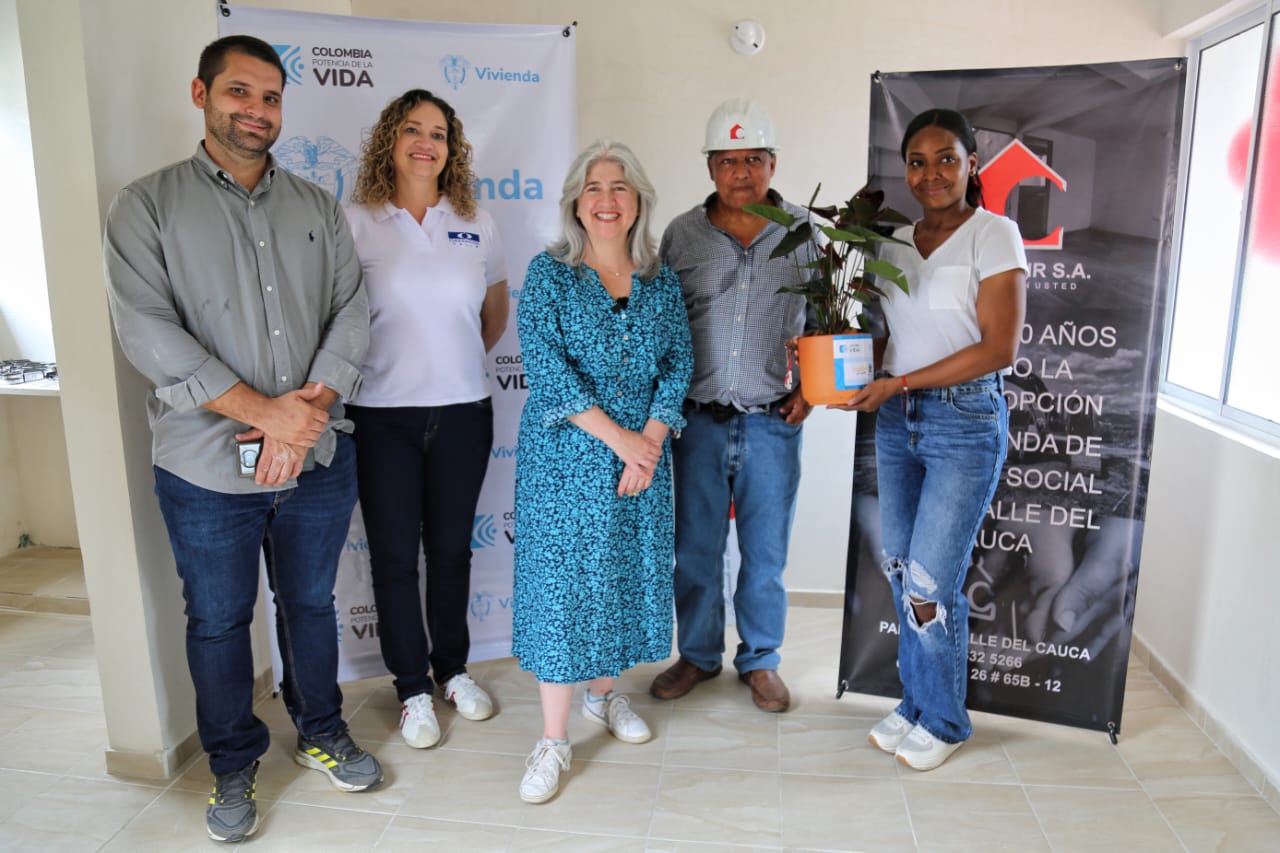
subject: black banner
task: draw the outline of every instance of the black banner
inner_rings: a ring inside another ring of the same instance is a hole
[[[1141,546],[1172,232],[1185,75],[1183,59],[1098,65],[973,71],[876,74],[872,80],[869,173],[898,211],[919,215],[903,180],[900,138],[911,117],[933,106],[959,109],[974,125],[987,208],[1017,220],[1028,248],[1027,313],[1017,362],[1005,385],[1011,420],[1008,462],[971,559],[965,587],[969,603],[969,708],[1119,732]],[[898,627],[888,582],[882,573],[873,416],[859,414],[839,689],[890,696],[901,695],[896,669]]]

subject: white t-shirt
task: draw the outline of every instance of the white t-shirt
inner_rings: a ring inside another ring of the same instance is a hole
[[[377,208],[348,203],[345,208],[365,277],[370,310],[370,344],[363,366],[364,383],[354,403],[371,407],[436,406],[478,401],[489,396],[486,354],[481,336],[480,311],[488,286],[506,280],[505,259],[497,230],[488,212],[478,208],[473,222],[460,218],[445,197],[428,210],[420,226],[410,213],[389,203]]]
[[[890,333],[882,367],[897,377],[934,363],[981,340],[976,307],[979,282],[1004,271],[1027,268],[1025,250],[1016,223],[980,207],[925,260],[913,242],[914,225],[902,226],[893,235],[910,245],[883,243],[880,257],[904,271],[911,292],[906,295],[893,283],[882,282],[882,305]]]

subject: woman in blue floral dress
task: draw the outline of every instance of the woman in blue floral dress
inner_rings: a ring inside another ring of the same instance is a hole
[[[673,501],[668,434],[685,426],[681,410],[694,362],[679,279],[659,261],[650,225],[657,197],[633,153],[621,144],[601,139],[587,148],[571,166],[561,199],[562,237],[530,263],[518,308],[518,328],[529,393],[520,426],[516,476],[513,653],[538,679],[545,729],[528,761],[519,792],[526,802],[546,802],[558,791],[560,771],[569,768],[568,720],[575,683],[587,682],[582,714],[625,742],[643,743],[652,737],[648,727],[613,688],[615,676],[638,663],[668,658],[672,638]]]

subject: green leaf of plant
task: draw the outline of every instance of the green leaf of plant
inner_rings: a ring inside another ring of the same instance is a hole
[[[775,259],[788,255],[811,240],[812,234],[812,226],[806,221],[801,223],[785,235],[770,255],[770,259]]]
[[[912,224],[912,220],[903,214],[891,208],[885,208],[878,213],[877,221],[901,225],[907,225]]]
[[[833,241],[851,243],[863,243],[867,241],[864,235],[841,229],[828,226],[819,226],[820,231]]]
[[[873,258],[866,261],[865,270],[879,277],[893,282],[905,293],[909,293],[908,283],[902,271],[894,265],[882,260]]]
[[[793,226],[797,219],[794,215],[783,209],[771,205],[753,204],[744,206],[744,210],[767,219],[789,229]]]

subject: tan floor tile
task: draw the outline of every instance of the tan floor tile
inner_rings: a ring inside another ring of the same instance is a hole
[[[87,598],[50,598],[22,593],[0,592],[0,607],[29,612],[56,613],[57,614],[87,616],[91,613]]]
[[[205,818],[209,795],[179,790],[170,790],[160,796],[119,831],[102,849],[103,853],[181,853],[185,851],[209,851],[212,843],[208,835]],[[285,849],[284,839],[271,839],[269,833],[264,831],[264,822],[254,836],[255,847]],[[259,797],[257,801],[260,817],[268,813],[272,805],[271,801]]]
[[[650,849],[643,838],[624,838],[574,833],[556,832],[533,829],[521,828],[514,833],[509,851],[572,851],[572,853],[647,853]]]
[[[1155,805],[1164,816],[1188,850],[1192,852],[1211,851],[1218,853],[1247,853],[1275,848],[1280,838],[1280,816],[1261,797],[1223,797],[1196,796],[1192,797],[1155,797]]]
[[[788,715],[779,720],[780,740],[780,769],[785,773],[871,777],[896,780],[895,759],[867,742],[867,733],[877,719]]]
[[[95,850],[104,844],[160,794],[159,790],[81,780],[63,780],[27,802],[4,822],[3,831],[7,849],[35,851],[66,850],[82,851]]]
[[[81,631],[68,638],[63,642],[55,645],[41,652],[44,656],[77,659],[91,662],[96,665],[96,656],[92,628],[87,624]]]
[[[1195,730],[1165,734],[1159,738],[1137,742],[1121,737],[1118,749],[1144,788],[1153,795],[1196,793],[1251,796],[1257,793],[1203,733]]]
[[[768,714],[757,711],[731,711],[677,707],[673,713],[665,756],[666,766],[690,766],[694,767],[778,772],[779,768],[779,725],[782,715]]]
[[[653,839],[755,845],[777,845],[781,843],[780,776],[775,773],[757,773],[729,770],[710,772],[696,768],[663,768],[649,836]]]
[[[102,753],[108,746],[108,737],[104,719],[101,714],[85,713],[70,711],[45,710],[37,712],[0,739],[0,767],[64,774],[94,753]]]
[[[1149,675],[1144,678],[1127,678],[1124,702],[1124,716],[1121,723],[1122,732],[1126,732],[1136,715],[1140,720],[1144,712],[1170,710],[1185,714],[1172,695],[1153,677]]]
[[[1162,705],[1156,707],[1138,709],[1126,708],[1119,737],[1119,746],[1132,751],[1161,752],[1163,740],[1167,735],[1204,734],[1181,707]]]
[[[1020,786],[967,783],[911,781],[903,784],[915,837],[920,851],[1008,851],[1012,853],[1029,853],[1033,851],[1048,851],[1050,847]],[[917,778],[930,774],[917,774]]]
[[[59,782],[61,777],[56,774],[6,770],[0,772],[0,825],[29,801],[42,794]]]
[[[512,699],[503,703],[500,711],[488,720],[478,722],[461,720],[446,731],[441,745],[453,749],[527,756],[543,732],[541,706],[537,700]]]
[[[39,712],[35,708],[7,705],[0,705],[0,735],[8,733]]]
[[[420,853],[427,850],[453,850],[471,853],[503,853],[509,849],[508,845],[515,830],[510,827],[494,827],[454,821],[399,816],[393,819],[374,848],[377,853]]]
[[[83,570],[83,564],[80,549],[74,548],[36,545],[13,553],[6,559],[35,560],[50,562],[63,562]]]
[[[650,839],[645,846],[646,853],[780,853],[785,849],[780,846],[756,844],[742,845],[736,845],[681,841],[656,840]]]
[[[854,849],[869,851],[915,851],[915,845],[901,785],[897,781],[841,778],[828,776],[784,775],[781,780],[783,843],[789,848]]]
[[[516,699],[531,701],[538,701],[538,686],[534,675],[521,669],[516,658],[508,657],[468,665],[468,671],[481,686],[494,697],[496,706],[503,700]]]
[[[101,713],[103,707],[96,662],[87,660],[32,657],[25,658],[0,675],[0,704],[21,705],[37,708]]]
[[[1019,781],[1027,785],[1050,785],[1108,787],[1135,789],[1139,787],[1137,779],[1118,751],[1104,735],[1086,742],[1067,742],[1038,738],[1005,738],[1002,744],[1014,767]]]
[[[527,828],[606,835],[619,835],[643,838],[648,829],[658,788],[660,767],[579,760],[575,754],[569,773],[562,776],[560,793],[550,802],[525,809],[521,826]]]
[[[419,751],[423,756],[414,776],[406,769],[396,783],[409,789],[398,814],[405,816],[457,820],[490,825],[519,826],[525,809],[537,807],[525,804],[519,799],[518,786],[525,770],[525,756],[464,751],[451,748]],[[571,785],[575,764],[565,779],[565,790]],[[529,737],[528,748],[532,748],[535,739]]]
[[[50,650],[74,640],[82,639],[89,622],[86,617],[53,614],[0,611],[0,653],[15,655],[47,655]]]
[[[16,559],[10,558],[0,571],[0,588],[7,592],[49,597],[48,590],[65,577],[65,570],[61,570],[56,561],[35,560],[26,558]]]
[[[391,815],[327,808],[291,803],[279,802],[265,812],[258,832],[252,842],[254,849],[289,851],[331,850],[352,853],[372,850],[391,820]]]
[[[1177,838],[1149,799],[1141,792],[1057,788],[1049,787],[1028,787],[1027,794],[1055,853],[1095,853],[1102,849],[1138,853],[1160,853],[1180,848]]]
[[[377,791],[341,794],[321,775],[291,761],[295,732],[279,698],[263,700],[255,710],[274,732],[259,775],[258,798],[265,819],[254,849],[504,850],[537,849],[712,853],[793,850],[914,850],[1047,850],[1177,850],[1261,850],[1274,846],[1280,820],[1145,667],[1130,663],[1120,747],[1111,747],[1103,733],[975,712],[975,737],[944,766],[925,775],[903,768],[865,742],[866,732],[897,700],[859,694],[832,699],[841,615],[838,609],[792,608],[781,672],[793,692],[793,712],[770,716],[755,709],[731,666],[734,630],[727,632],[726,672],[679,700],[664,703],[647,696],[648,685],[671,661],[639,665],[617,681],[656,735],[649,744],[625,745],[580,717],[580,689],[569,720],[575,761],[556,800],[538,807],[519,802],[517,788],[526,757],[542,728],[536,681],[510,658],[473,664],[471,674],[493,696],[499,713],[487,722],[462,721],[442,698],[436,702],[445,737],[440,749],[412,750],[398,740],[398,703],[388,675],[342,685],[354,735],[382,760],[387,779]],[[203,754],[192,760],[167,792],[154,780],[122,780],[105,774],[106,742],[90,625],[85,618],[0,610],[0,769],[0,792],[0,849],[162,851],[209,848],[203,814],[212,781]],[[83,575],[63,552],[0,560],[0,607],[6,595],[43,602],[68,602],[6,591],[2,578],[12,572],[30,587],[73,594]]]

